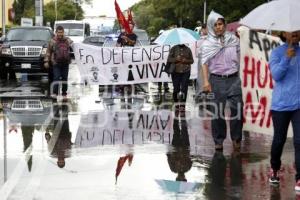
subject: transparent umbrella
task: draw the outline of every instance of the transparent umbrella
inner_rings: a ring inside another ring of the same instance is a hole
[[[253,10],[240,20],[240,24],[247,26],[253,29],[257,29],[272,30],[292,32],[300,29],[300,0],[274,0],[267,3],[262,4]]]
[[[192,43],[200,39],[200,35],[196,32],[192,30],[184,28],[176,28],[172,29],[165,31],[161,34],[155,39],[154,43],[163,45],[164,44],[174,45],[188,43]]]
[[[181,193],[192,192],[198,190],[204,184],[200,183],[194,182],[176,181],[170,180],[159,179],[155,179],[156,183],[161,186],[162,189],[167,191],[170,192]]]

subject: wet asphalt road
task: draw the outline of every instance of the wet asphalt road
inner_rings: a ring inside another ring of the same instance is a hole
[[[46,97],[47,81],[41,81],[1,83],[0,95],[2,99],[6,96],[11,101],[18,96],[19,100],[25,99],[29,96],[42,100],[42,108],[24,110],[18,109],[5,108],[0,119],[0,199],[20,199],[24,200],[39,199],[103,199],[107,200],[120,199],[132,200],[147,199],[155,200],[178,199],[239,199],[252,200],[269,199],[276,200],[297,199],[294,189],[294,178],[293,157],[294,151],[291,139],[287,141],[282,159],[283,167],[281,175],[281,183],[279,187],[270,186],[267,177],[269,169],[269,156],[271,137],[257,133],[248,133],[244,135],[241,152],[233,151],[230,139],[225,140],[223,152],[215,152],[212,139],[209,120],[204,119],[193,103],[193,86],[189,87],[188,111],[185,117],[176,117],[172,109],[172,102],[170,94],[157,93],[157,85],[153,84],[142,86],[149,92],[133,99],[133,103],[123,105],[120,99],[113,100],[109,94],[103,94],[99,97],[97,86],[85,86],[80,83],[80,77],[75,65],[71,65],[69,80],[69,99],[66,103],[60,100],[55,102]]]

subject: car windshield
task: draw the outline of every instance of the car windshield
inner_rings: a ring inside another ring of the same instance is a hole
[[[83,36],[84,34],[83,29],[84,31],[83,24],[66,23],[58,23],[60,24],[56,24],[56,28],[58,26],[62,26],[64,29],[65,35],[68,36]]]
[[[110,37],[107,37],[104,42],[103,45],[105,47],[113,47],[117,46],[117,38],[114,39]],[[143,46],[140,40],[138,38],[135,45],[136,46]]]
[[[105,39],[104,37],[92,37],[91,39],[90,37],[90,42],[95,42],[93,43],[102,42],[103,43]]]
[[[9,41],[49,41],[51,37],[51,34],[49,30],[45,29],[23,29],[19,28],[21,29],[11,29],[7,34],[6,40]]]
[[[102,46],[104,44],[105,38],[103,37],[99,37],[95,36],[97,37],[89,37],[85,38],[85,41],[84,39],[83,43],[90,44],[98,46]]]
[[[144,31],[134,31],[134,32],[137,36],[139,40],[148,40],[148,36],[146,32]]]
[[[68,36],[83,36],[83,30],[81,29],[65,29],[65,35]]]

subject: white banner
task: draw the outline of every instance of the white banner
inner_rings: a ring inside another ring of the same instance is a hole
[[[261,133],[272,134],[273,132],[270,109],[271,103],[272,91],[274,84],[269,68],[268,63],[271,51],[280,44],[280,38],[272,36],[250,30],[242,26],[240,29],[241,57],[241,66],[240,73],[242,82],[244,106],[244,130]]]
[[[90,84],[107,85],[133,84],[137,83],[158,82],[170,82],[171,80],[169,76],[163,71],[171,46],[169,45],[158,45],[134,47],[99,47],[76,42],[73,47],[76,61],[81,75],[82,81],[86,81]],[[199,48],[198,41],[192,44],[188,44],[192,51],[194,59],[194,63],[192,66],[191,75],[191,79],[197,78],[198,68],[197,66],[198,60],[196,56]]]
[[[143,144],[150,141],[160,141],[163,143],[170,143],[171,138],[170,135],[172,131],[172,112],[167,110],[153,111],[125,111],[127,110],[119,111],[106,111],[90,113],[86,115],[81,115],[80,127],[79,127],[75,142],[76,146],[81,147],[90,147],[102,145],[123,144]]]

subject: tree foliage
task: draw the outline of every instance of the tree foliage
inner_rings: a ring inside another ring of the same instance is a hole
[[[35,6],[35,0],[15,0],[13,4],[13,6],[15,13],[14,23],[16,24],[20,24],[22,16],[23,17],[30,18],[34,18],[35,14],[35,9],[34,4]]]
[[[77,4],[73,3],[73,0],[58,0],[57,5],[57,20],[75,20],[73,19],[79,20],[83,19],[83,11],[81,7]],[[55,4],[53,1],[44,6],[44,22],[50,22],[53,27],[53,24],[56,19]]]
[[[135,20],[138,27],[146,30],[152,37],[158,34],[159,30],[166,29],[171,26],[175,25],[193,29],[196,25],[196,21],[203,21],[204,0],[142,0],[131,8],[134,12]],[[266,2],[265,0],[207,0],[207,16],[212,9],[224,16],[227,22],[237,21],[259,5]]]
[[[81,7],[72,0],[58,0],[57,3],[57,20],[66,20],[79,19],[77,20],[83,19],[83,11]],[[35,19],[35,0],[15,0],[13,4],[13,7],[15,11],[15,16],[14,23],[16,24],[20,24],[21,18],[24,17],[31,18]],[[56,20],[55,3],[56,2],[52,1],[51,2],[45,5],[44,8],[44,23],[49,22],[53,25],[54,21]],[[88,3],[92,1],[90,0],[84,0]]]

